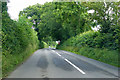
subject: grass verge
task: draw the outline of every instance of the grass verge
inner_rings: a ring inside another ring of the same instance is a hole
[[[61,46],[57,48],[60,49],[72,52],[80,55],[85,56],[89,58],[97,60],[111,65],[118,67],[120,67],[119,61],[120,62],[118,58],[119,54],[120,53],[116,50],[111,50],[105,49],[95,48],[85,47],[77,48],[79,47],[65,46]]]
[[[29,45],[29,46],[26,50],[21,53],[13,54],[8,54],[5,56],[6,55],[2,55],[2,77],[4,78],[8,76],[15,68],[28,58],[36,49],[36,47],[31,45]]]

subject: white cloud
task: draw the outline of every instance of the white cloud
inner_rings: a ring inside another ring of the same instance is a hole
[[[12,20],[13,18],[14,20],[18,19],[19,12],[23,10],[25,8],[31,5],[38,4],[36,3],[43,4],[46,2],[51,2],[54,0],[10,0],[10,3],[8,3],[8,12]]]

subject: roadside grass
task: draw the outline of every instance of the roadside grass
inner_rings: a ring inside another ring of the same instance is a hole
[[[59,46],[58,49],[60,49],[68,51],[75,53],[79,55],[85,56],[89,58],[97,60],[111,65],[118,67],[120,67],[119,61],[120,62],[118,58],[119,56],[119,51],[115,50],[109,50],[105,48],[105,49],[96,48],[86,47],[81,47],[81,48],[70,46]]]
[[[7,53],[6,51],[7,55],[2,55],[2,76],[3,78],[8,76],[15,68],[17,68],[18,65],[22,64],[22,62],[26,60],[32,53],[33,55],[33,52],[37,49],[35,45],[29,45],[28,49],[27,47],[26,50],[22,51],[21,53],[9,54],[8,55],[8,51]]]

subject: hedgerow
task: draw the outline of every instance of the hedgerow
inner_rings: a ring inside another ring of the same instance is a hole
[[[118,67],[119,66],[120,66],[118,63],[119,63],[119,58],[118,60],[119,53],[118,55],[119,51],[118,51],[119,49],[118,38],[114,38],[116,37],[114,36],[110,33],[105,34],[103,33],[91,31],[88,31],[74,37],[70,38],[64,42],[60,45],[57,46],[58,49],[60,49],[73,52],[77,54],[78,54],[94,59],[110,64]]]
[[[18,21],[15,21],[11,20],[7,12],[8,11],[3,11],[2,14],[2,71],[3,77],[7,76],[9,72],[11,72],[16,66],[22,62],[28,57],[37,49],[38,49],[38,45],[39,43],[37,35],[37,34],[38,33],[31,28],[32,26],[30,22],[23,16],[20,17]]]
[[[61,45],[74,46],[75,46],[80,48],[86,46],[94,48],[102,48],[102,49],[106,48],[110,50],[118,50],[119,46],[117,40],[118,42],[118,38],[114,38],[113,34],[109,33],[104,34],[104,33],[101,34],[100,32],[88,31],[89,32],[85,32],[81,34],[74,37],[70,38]]]

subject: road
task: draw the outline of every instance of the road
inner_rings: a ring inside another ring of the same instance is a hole
[[[7,77],[10,78],[117,78],[118,75],[117,74],[116,76],[117,72],[114,72],[117,68],[115,67],[111,67],[113,68],[113,73],[108,71],[106,70],[109,69],[110,67],[111,66],[97,61],[95,60],[90,59],[79,55],[77,55],[73,53],[61,50],[42,49],[41,49],[39,50],[38,50],[26,61],[15,70]],[[106,66],[106,69],[101,67],[98,66]],[[112,69],[111,70],[112,72]]]

